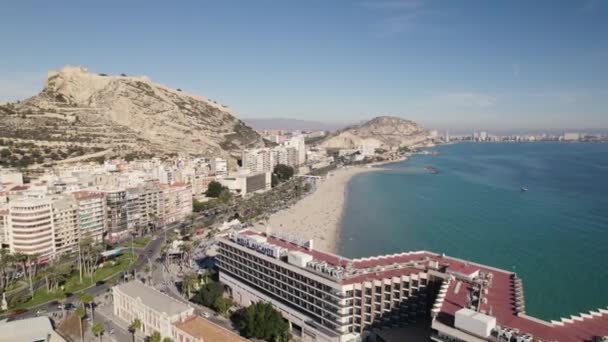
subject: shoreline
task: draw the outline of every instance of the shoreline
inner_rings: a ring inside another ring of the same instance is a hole
[[[382,171],[382,165],[405,161],[408,157],[360,166],[353,166],[337,169],[328,173],[327,177],[319,181],[316,190],[288,208],[273,214],[268,219],[265,225],[257,223],[253,228],[259,231],[265,231],[267,226],[273,232],[279,232],[289,234],[294,238],[306,240],[314,240],[314,249],[330,253],[337,253],[343,214],[346,203],[348,182],[355,176],[364,173]]]

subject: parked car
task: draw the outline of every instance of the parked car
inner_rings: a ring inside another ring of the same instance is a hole
[[[8,317],[14,317],[23,314],[27,312],[27,310],[23,309],[12,310],[8,315]]]

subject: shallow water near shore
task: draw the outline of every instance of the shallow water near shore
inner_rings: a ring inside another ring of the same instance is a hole
[[[516,272],[523,278],[527,313],[545,319],[553,319],[608,306],[608,144],[522,143],[462,143],[435,148],[439,156],[418,155],[405,162],[385,166],[382,171],[361,174],[352,178],[347,187],[347,197],[343,214],[338,252],[350,258],[423,249],[463,258]],[[424,169],[429,164],[440,172],[435,175]],[[529,191],[520,191],[525,186]]]

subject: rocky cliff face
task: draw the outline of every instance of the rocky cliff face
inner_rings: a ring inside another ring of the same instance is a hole
[[[412,121],[396,117],[381,116],[359,125],[348,127],[328,136],[320,145],[326,148],[349,149],[353,149],[361,147],[380,148],[389,150],[401,147],[412,147],[421,145],[428,142],[428,133],[418,125]]]
[[[264,146],[263,139],[254,131],[232,115],[228,108],[213,101],[154,83],[145,77],[113,76],[93,73],[81,67],[66,67],[60,71],[49,73],[44,89],[39,94],[21,102],[0,107],[0,138],[19,139],[45,144],[66,144],[108,149],[114,154],[136,153],[161,154],[183,153],[204,156],[237,156],[241,148]]]

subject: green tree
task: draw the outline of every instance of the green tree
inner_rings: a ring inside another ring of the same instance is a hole
[[[258,302],[244,309],[238,320],[238,326],[241,334],[247,338],[252,338],[263,339],[267,341],[280,342],[284,342],[288,341],[290,337],[289,330],[289,326],[280,313],[270,303]]]
[[[82,306],[86,308],[87,304],[88,305],[91,312],[91,319],[94,319],[93,306],[94,297],[90,294],[85,292],[82,292],[79,296],[79,301],[84,305]]]
[[[213,181],[209,183],[208,188],[205,194],[206,194],[207,197],[218,198],[223,190],[227,188],[220,183],[216,181]]]
[[[78,306],[76,310],[76,314],[79,320],[79,324],[81,336],[81,341],[85,342],[84,341],[84,332],[82,324],[82,320],[86,317],[86,308],[85,310],[84,306]]]
[[[277,175],[278,179],[278,180],[282,182],[290,179],[294,174],[295,173],[293,168],[287,165],[281,164],[277,164],[279,165],[276,165],[273,171],[273,173]]]
[[[151,342],[162,342],[162,338],[161,334],[157,331],[156,331],[152,333],[149,340]]]
[[[193,199],[193,212],[200,212],[204,211],[206,207],[205,203],[199,201],[195,199]]]
[[[98,322],[97,322],[93,324],[92,328],[92,332],[94,336],[99,337],[100,342],[102,341],[102,336],[104,332],[104,328],[102,324]]]
[[[229,203],[232,198],[232,196],[230,192],[227,188],[224,188],[220,193],[218,197],[218,200],[222,203],[227,204],[225,203]]]
[[[162,342],[173,342],[173,341],[170,337],[167,337],[163,338]]]
[[[271,187],[273,187],[273,188],[279,184],[279,179],[278,177],[274,172],[271,176]]]
[[[213,305],[213,309],[222,315],[225,315],[232,306],[232,301],[228,298],[221,297],[217,297],[214,302]]]
[[[209,282],[202,287],[194,297],[193,300],[195,302],[208,307],[213,307],[216,299],[222,296],[224,292],[224,288],[222,284],[218,282]]]
[[[195,290],[199,283],[198,275],[193,272],[189,272],[184,275],[182,282],[182,292],[187,295],[187,299],[191,298],[192,291]]]
[[[128,329],[132,336],[132,342],[135,342],[135,334],[138,329],[140,329],[142,324],[140,320],[136,318],[136,319],[133,320],[129,326]]]

